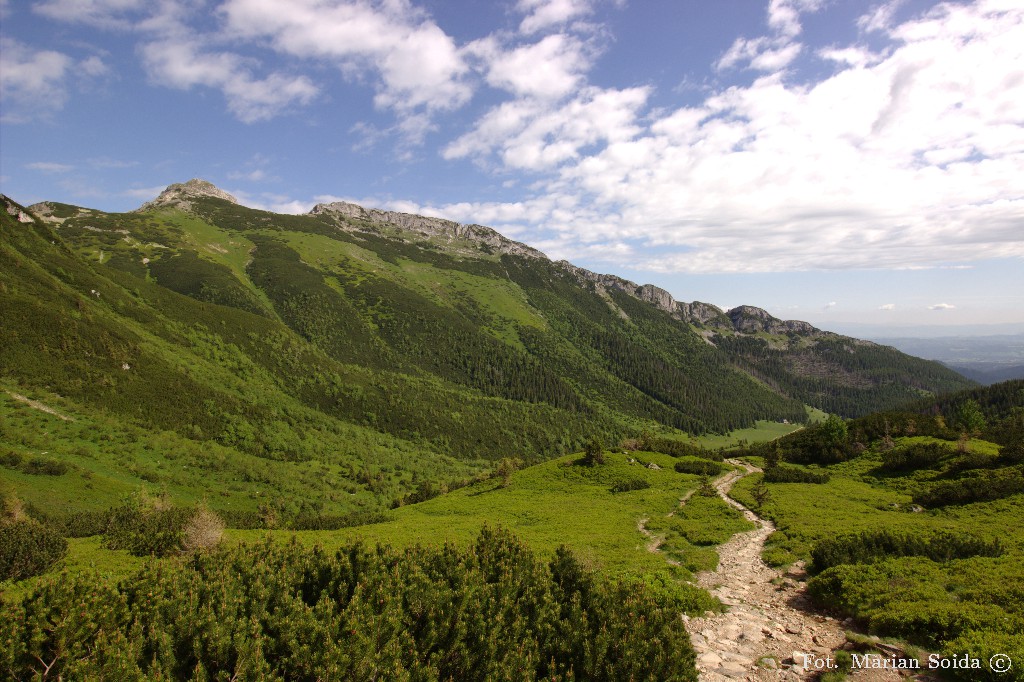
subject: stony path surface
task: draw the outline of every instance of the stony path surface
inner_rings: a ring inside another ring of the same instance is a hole
[[[29,398],[20,394],[10,391],[6,391],[13,399],[25,403],[33,408],[53,415],[65,421],[74,421],[74,419],[38,401]]]
[[[746,474],[734,471],[716,481],[715,486],[721,496],[758,526],[755,530],[738,534],[717,549],[721,560],[716,571],[698,575],[698,584],[719,598],[729,608],[725,614],[708,613],[702,618],[684,618],[697,654],[701,682],[709,682],[817,679],[818,671],[804,669],[805,653],[824,659],[845,643],[844,628],[835,619],[814,613],[805,599],[801,581],[803,568],[796,566],[785,575],[763,563],[760,556],[765,540],[775,527],[727,495],[738,479],[760,469],[736,460],[729,460],[730,464],[746,468]],[[861,682],[886,682],[903,679],[896,671],[860,670],[849,678]]]

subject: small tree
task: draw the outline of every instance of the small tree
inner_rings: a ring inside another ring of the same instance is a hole
[[[773,445],[768,448],[764,455],[764,464],[766,469],[774,468],[778,466],[782,458],[781,455],[779,442],[775,441]]]
[[[763,481],[759,481],[751,491],[756,507],[759,511],[770,499],[770,491],[767,485]]]
[[[512,476],[523,464],[522,460],[515,458],[502,458],[499,462],[495,472],[496,476],[502,479],[501,487],[507,487],[510,485]]]
[[[597,437],[592,437],[586,444],[584,451],[583,463],[589,466],[601,465],[605,463],[606,459],[603,445]]]
[[[718,496],[718,492],[712,483],[710,477],[707,475],[702,476],[700,485],[697,491],[697,494],[705,497],[714,497]]]
[[[966,433],[971,436],[975,436],[980,435],[981,431],[986,427],[986,420],[979,404],[975,399],[968,399],[958,408],[956,416],[956,421],[960,428]]]

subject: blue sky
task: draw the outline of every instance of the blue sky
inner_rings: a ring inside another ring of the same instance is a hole
[[[1018,0],[959,2],[816,0],[210,0],[0,0],[0,190],[25,204],[52,199],[114,211],[133,209],[171,183],[201,176],[234,194],[247,206],[302,213],[318,202],[335,199],[483,224],[578,265],[660,285],[679,299],[762,306],[778,316],[836,329],[855,323],[894,326],[1024,323],[1024,8]]]

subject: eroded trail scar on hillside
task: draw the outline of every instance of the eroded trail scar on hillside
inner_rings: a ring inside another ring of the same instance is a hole
[[[763,563],[760,557],[766,538],[774,531],[774,526],[728,496],[735,481],[760,469],[736,460],[727,460],[731,464],[745,468],[747,473],[733,471],[714,482],[719,495],[758,527],[754,530],[738,534],[718,548],[720,560],[717,570],[698,575],[698,584],[708,590],[728,606],[727,612],[719,615],[708,613],[702,618],[684,618],[697,654],[700,679],[705,682],[729,680],[793,680],[814,679],[814,670],[804,671],[804,652],[824,657],[845,642],[844,632],[836,620],[804,610],[802,589],[796,581]]]

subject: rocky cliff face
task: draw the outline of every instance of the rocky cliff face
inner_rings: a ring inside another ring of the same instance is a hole
[[[177,183],[169,186],[155,199],[144,204],[136,212],[143,212],[153,209],[168,206],[177,206],[185,210],[191,208],[191,200],[202,197],[212,197],[225,200],[237,204],[237,199],[232,195],[220,189],[210,182],[199,179],[192,179],[184,183]]]
[[[543,253],[524,244],[508,239],[493,229],[475,224],[463,224],[444,219],[376,209],[370,209],[348,202],[335,202],[324,204],[317,204],[308,214],[313,215],[328,216],[389,226],[427,238],[439,238],[452,244],[458,241],[467,241],[495,252],[532,258],[547,259]],[[359,229],[358,225],[338,223],[345,229]]]
[[[763,309],[751,306],[740,306],[728,311],[727,315],[731,321],[735,330],[742,333],[755,333],[761,331],[774,334],[785,334],[792,332],[803,334],[813,334],[821,331],[806,322],[793,320],[785,321],[776,318]]]
[[[33,218],[17,204],[7,197],[6,195],[0,194],[0,204],[8,214],[15,218],[19,223],[29,223],[33,221]]]

